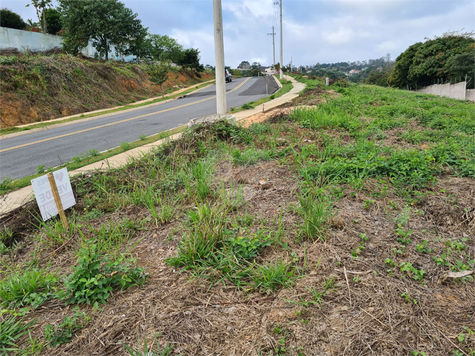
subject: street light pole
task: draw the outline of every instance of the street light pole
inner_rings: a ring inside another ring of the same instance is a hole
[[[273,43],[273,67],[275,70],[275,30],[274,32],[275,27],[273,25],[272,27],[272,33],[268,33],[267,35],[272,35]]]
[[[282,15],[282,0],[280,0],[280,79],[283,79],[283,34]]]
[[[216,89],[216,97],[217,115],[225,115],[227,112],[226,93],[225,72],[224,47],[223,32],[221,0],[213,0],[214,29],[215,55],[215,67]]]

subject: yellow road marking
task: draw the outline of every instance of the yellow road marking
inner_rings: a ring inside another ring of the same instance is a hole
[[[41,140],[0,150],[0,153],[33,145],[45,142],[78,134],[111,126],[135,120],[149,116],[167,112],[178,109],[193,105],[207,101],[215,98],[214,96],[194,102],[171,108],[162,110],[160,111],[142,115],[135,117],[115,122],[94,127],[65,134]],[[252,78],[248,78],[236,87],[227,93],[231,93],[237,90],[245,84],[245,83]]]

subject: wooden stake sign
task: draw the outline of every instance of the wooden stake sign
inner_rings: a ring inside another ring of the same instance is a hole
[[[31,181],[35,195],[43,220],[45,221],[59,213],[63,226],[67,229],[69,226],[63,211],[76,204],[66,167],[47,175],[36,178]]]
[[[63,207],[56,183],[53,173],[48,173],[47,175],[56,205],[61,220],[64,228],[67,230],[69,227],[64,211]]]

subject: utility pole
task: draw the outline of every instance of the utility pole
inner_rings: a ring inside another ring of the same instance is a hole
[[[280,0],[280,79],[283,79],[283,34],[282,15],[282,0]]]
[[[268,33],[267,35],[272,35],[273,43],[273,67],[275,70],[275,35],[276,33],[274,31],[275,27],[273,25],[272,28],[272,33]]]
[[[217,115],[225,115],[227,112],[226,93],[225,72],[224,47],[223,32],[221,0],[213,0],[214,29],[215,55],[215,67],[216,89],[216,95]]]

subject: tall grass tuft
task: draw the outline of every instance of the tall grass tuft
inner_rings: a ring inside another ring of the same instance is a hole
[[[332,208],[333,203],[332,200],[321,192],[310,191],[298,195],[300,205],[297,209],[298,213],[302,216],[303,220],[301,227],[301,235],[305,238],[313,240],[325,240],[325,232],[328,226],[328,219],[333,215]]]

